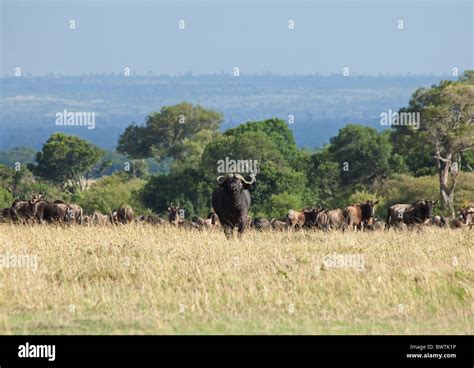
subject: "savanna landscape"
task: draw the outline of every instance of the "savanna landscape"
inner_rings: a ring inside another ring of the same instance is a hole
[[[0,243],[3,254],[28,254],[37,256],[37,268],[2,268],[0,274],[1,312],[0,333],[5,334],[324,334],[473,334],[473,301],[474,267],[472,249],[474,233],[468,229],[456,230],[428,227],[413,231],[338,232],[304,231],[290,233],[249,231],[241,240],[228,241],[221,231],[201,231],[137,224],[101,227],[35,225],[30,227],[1,224]],[[334,255],[357,257],[351,262],[331,262]]]
[[[404,2],[237,1],[204,3],[156,1],[114,3],[105,1],[40,2],[1,0],[0,133],[0,335],[274,335],[473,335],[474,325],[474,69],[472,62],[472,4],[464,1]]]

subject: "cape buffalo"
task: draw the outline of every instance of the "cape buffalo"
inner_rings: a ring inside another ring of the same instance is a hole
[[[248,212],[251,205],[251,197],[249,189],[251,189],[256,180],[255,176],[252,173],[250,181],[245,179],[238,173],[218,177],[217,180],[219,187],[215,189],[212,195],[212,204],[227,238],[232,237],[234,228],[238,227],[239,236],[243,235],[248,219]]]

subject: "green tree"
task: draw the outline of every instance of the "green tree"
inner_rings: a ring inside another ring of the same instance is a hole
[[[222,113],[184,102],[176,105],[163,107],[159,112],[155,112],[149,115],[144,126],[139,126],[135,124],[130,125],[120,137],[117,149],[120,153],[126,154],[133,158],[143,158],[154,157],[160,161],[171,158],[182,163],[189,162],[190,165],[195,164],[199,158],[206,144],[213,140],[218,133],[219,126],[223,120]]]
[[[210,198],[212,189],[212,184],[205,179],[197,170],[189,168],[167,174],[161,174],[150,177],[146,184],[140,192],[140,197],[143,203],[157,213],[166,213],[167,207],[171,204],[178,204],[185,210],[187,219],[197,214],[201,216],[207,214],[212,207]]]
[[[400,169],[391,167],[391,163],[400,162],[391,160],[392,152],[392,147],[389,137],[389,133],[379,133],[375,129],[358,125],[348,125],[339,130],[339,135],[330,139],[329,154],[330,161],[338,163],[341,181],[343,185],[349,185],[364,186],[370,183],[378,177],[385,177],[389,175],[391,171]]]
[[[301,170],[305,169],[309,156],[306,151],[298,149],[292,132],[287,123],[280,119],[275,118],[262,121],[253,121],[242,124],[234,128],[227,130],[224,135],[237,137],[247,132],[262,132],[273,142],[275,147],[279,150],[283,157],[289,162],[291,166],[297,170]]]
[[[331,161],[329,150],[329,145],[326,146],[318,150],[311,156],[308,172],[307,171],[309,189],[313,192],[318,204],[329,207],[334,205],[335,202],[341,194],[342,186],[340,175],[340,166],[338,162]]]
[[[0,165],[0,179],[1,187],[2,187],[11,192],[15,191],[16,178],[16,174],[15,170],[5,165],[1,164]]]
[[[12,205],[13,200],[13,196],[11,192],[6,189],[2,187],[0,187],[0,210],[4,208],[9,207]]]
[[[280,193],[271,195],[269,199],[264,203],[252,211],[255,213],[255,217],[282,218],[288,213],[289,209],[294,209],[299,210],[304,207],[305,204],[302,197],[297,194],[286,192],[282,192]]]
[[[91,213],[96,210],[107,213],[119,207],[123,202],[131,205],[137,215],[149,211],[143,204],[140,196],[141,190],[146,184],[145,180],[137,178],[130,179],[129,174],[123,173],[116,173],[110,176],[104,176],[96,182],[92,184],[88,190],[75,193],[71,198],[71,200],[81,205],[87,213]]]
[[[463,163],[467,163],[466,169],[469,169],[472,158],[472,152],[474,148],[474,86],[472,74],[467,73],[459,82],[442,81],[439,85],[428,88],[421,88],[416,91],[411,98],[408,107],[404,111],[421,114],[421,122],[419,130],[407,129],[397,129],[394,136],[399,142],[406,143],[400,151],[411,156],[410,160],[418,154],[423,157],[423,165],[430,166],[437,173],[439,182],[439,191],[444,207],[454,213],[454,195],[457,183],[458,173],[464,168]],[[412,148],[405,149],[406,145]]]
[[[87,187],[91,170],[104,154],[105,152],[84,140],[78,137],[61,133],[54,133],[43,146],[42,151],[38,152],[36,156],[37,165],[30,164],[28,167],[32,170],[34,174],[45,179],[49,180],[54,183],[68,188],[72,191],[83,190]]]
[[[35,149],[28,147],[15,147],[11,149],[4,151],[0,151],[0,164],[11,166],[14,166],[18,162],[25,166],[29,163],[33,163],[35,159],[36,151]]]

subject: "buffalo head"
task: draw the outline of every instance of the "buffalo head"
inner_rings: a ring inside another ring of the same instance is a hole
[[[231,194],[236,194],[240,193],[244,189],[250,189],[255,182],[255,177],[252,173],[250,176],[251,177],[250,181],[246,180],[242,175],[237,173],[238,174],[232,174],[218,177],[217,182],[219,186],[223,187],[225,191]]]

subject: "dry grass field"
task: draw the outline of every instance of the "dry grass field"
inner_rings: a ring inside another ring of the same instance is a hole
[[[136,224],[112,227],[85,227],[25,226],[0,224],[0,334],[376,334],[472,334],[474,329],[473,287],[474,283],[474,231],[431,228],[411,232],[383,231],[358,233],[324,232],[264,233],[249,231],[242,240],[227,241],[221,232],[204,232]]]

